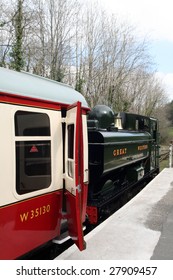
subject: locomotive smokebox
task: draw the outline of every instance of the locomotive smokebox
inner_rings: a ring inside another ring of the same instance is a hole
[[[88,120],[92,120],[98,121],[98,128],[101,129],[108,129],[109,127],[113,127],[114,125],[115,114],[114,113],[112,110],[112,109],[105,105],[96,105],[90,112],[88,116]]]

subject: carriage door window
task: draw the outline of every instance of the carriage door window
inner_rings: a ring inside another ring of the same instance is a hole
[[[21,111],[17,111],[15,115],[15,133],[16,139],[15,143],[16,151],[16,189],[18,194],[22,194],[46,188],[50,186],[51,180],[51,152],[50,129],[50,121],[48,115],[44,113],[40,113]]]
[[[68,130],[68,176],[72,178],[74,178],[74,124],[70,124],[70,126],[69,124],[67,128]]]

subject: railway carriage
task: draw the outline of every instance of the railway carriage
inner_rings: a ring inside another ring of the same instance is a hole
[[[87,199],[88,165],[88,150],[86,119],[88,106],[83,96],[70,87],[47,79],[26,73],[18,73],[4,68],[0,68],[0,117],[1,121],[0,130],[0,151],[1,155],[0,160],[1,164],[0,179],[0,259],[14,259],[55,238],[60,235],[61,224],[63,220],[67,220],[69,234],[81,251],[85,248],[82,225],[85,218]]]

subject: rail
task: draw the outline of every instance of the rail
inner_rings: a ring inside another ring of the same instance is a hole
[[[161,154],[160,155],[159,161],[162,162],[164,160],[168,159],[169,157],[169,151],[165,152]]]

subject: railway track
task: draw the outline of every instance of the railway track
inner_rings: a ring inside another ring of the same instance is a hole
[[[159,161],[162,162],[164,160],[168,159],[169,157],[169,151],[165,152],[160,155],[160,157]]]

